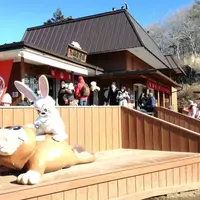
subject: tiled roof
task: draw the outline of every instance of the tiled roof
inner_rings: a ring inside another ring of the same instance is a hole
[[[82,48],[90,54],[95,54],[100,53],[111,52],[133,48],[138,47],[143,47],[167,67],[169,67],[169,64],[166,59],[163,55],[158,47],[155,43],[145,31],[127,11],[123,9],[119,10],[113,11],[81,18],[75,19],[70,20],[49,25],[44,25],[27,29],[22,40],[27,43],[55,53],[65,57],[68,45],[73,41],[78,42]]]
[[[174,70],[176,72],[182,73],[185,74],[184,70],[182,69],[178,61],[174,56],[170,55],[165,55],[166,58],[170,65],[170,68]]]

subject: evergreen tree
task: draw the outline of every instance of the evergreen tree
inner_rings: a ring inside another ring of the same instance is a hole
[[[66,18],[64,16],[61,10],[59,8],[56,10],[57,11],[53,13],[53,17],[50,19],[48,19],[45,23],[44,21],[44,25],[52,24],[53,23],[60,22],[66,20],[72,19],[72,17],[71,16]]]

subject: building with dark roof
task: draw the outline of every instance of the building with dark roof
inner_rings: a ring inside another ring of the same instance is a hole
[[[27,43],[23,41],[20,42],[16,42],[9,44],[5,44],[0,47],[0,61],[9,60],[13,60],[14,62],[8,84],[7,88],[7,92],[12,95],[13,99],[13,105],[15,105],[21,100],[21,96],[14,86],[14,81],[17,80],[24,82],[27,86],[28,85],[36,94],[38,90],[38,86],[37,82],[39,75],[44,74],[47,76],[50,85],[49,89],[50,89],[49,93],[55,100],[57,97],[57,95],[60,88],[60,81],[64,80],[67,82],[74,82],[74,77],[78,77],[79,75],[86,76],[94,76],[100,74],[104,72],[104,70],[96,66],[90,64],[80,59],[74,59],[73,56],[63,56],[58,54]],[[72,49],[75,53],[79,53],[75,55],[87,56],[87,52],[76,48],[69,44],[67,49]],[[18,93],[18,95],[15,94]]]
[[[114,79],[118,84],[119,86],[124,85],[133,92],[136,91],[136,97],[140,94],[142,89],[141,84],[146,87],[154,90],[159,105],[167,106],[173,104],[171,95],[172,87],[175,88],[181,87],[170,78],[184,73],[178,65],[174,58],[170,56],[164,56],[156,44],[146,32],[128,12],[126,9],[120,9],[122,10],[113,11],[95,15],[68,20],[61,22],[29,28],[26,31],[20,44],[26,48],[30,48],[42,52],[46,55],[50,55],[63,60],[66,62],[71,62],[79,65],[81,64],[72,59],[68,58],[68,48],[72,41],[75,41],[79,43],[83,50],[87,52],[87,63],[80,63],[86,68],[91,70],[92,73],[82,74],[88,78],[88,81],[97,80],[99,85],[103,88],[108,86]],[[0,51],[4,51],[9,48],[9,45],[0,46]],[[14,48],[15,44],[11,45],[10,49]],[[164,101],[167,97],[168,101]]]
[[[36,27],[28,28],[25,33],[22,40],[27,43],[58,54],[64,56],[66,55],[67,47],[72,41],[78,42],[83,49],[88,52],[89,55],[101,54],[110,52],[114,52],[126,50],[130,52],[146,62],[151,65],[158,69],[169,67],[169,64],[166,59],[162,54],[158,47],[145,31],[125,9],[120,9],[122,10],[113,11],[81,18],[71,20],[48,25],[45,25]]]

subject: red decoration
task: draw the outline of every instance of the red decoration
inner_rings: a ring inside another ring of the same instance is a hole
[[[71,80],[71,74],[67,72],[60,71],[55,69],[51,69],[51,76],[56,79],[68,81]]]
[[[153,89],[164,93],[171,94],[170,88],[166,87],[156,83],[149,81],[148,82],[148,87],[149,89]]]
[[[6,93],[8,85],[8,83],[10,76],[11,71],[13,64],[13,60],[7,60],[3,61],[0,61],[0,100],[1,100],[5,93]]]
[[[193,102],[194,101],[200,100],[200,98],[194,98]]]

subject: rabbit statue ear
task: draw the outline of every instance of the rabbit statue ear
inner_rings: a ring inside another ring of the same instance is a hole
[[[17,89],[20,93],[24,95],[28,98],[34,101],[38,100],[37,99],[37,97],[33,91],[26,85],[19,81],[15,81],[14,84]]]
[[[41,93],[42,98],[46,98],[48,96],[49,92],[49,87],[48,80],[45,75],[43,75],[39,77],[39,89]]]

